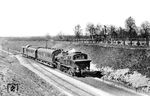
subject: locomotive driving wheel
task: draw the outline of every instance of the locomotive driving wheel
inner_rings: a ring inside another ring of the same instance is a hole
[[[62,70],[60,63],[57,64],[57,69]]]
[[[67,73],[72,76],[75,76],[75,74],[73,70],[74,69],[69,68],[68,72]]]

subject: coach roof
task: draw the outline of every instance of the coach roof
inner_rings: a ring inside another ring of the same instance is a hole
[[[38,52],[41,52],[53,54],[53,52],[57,51],[55,50],[57,49],[53,49],[47,48],[49,49],[43,48],[38,48]]]

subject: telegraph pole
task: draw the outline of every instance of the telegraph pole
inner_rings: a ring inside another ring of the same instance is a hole
[[[48,48],[48,42],[50,38],[51,38],[49,34],[48,33],[45,37],[45,44],[46,42],[45,48]]]
[[[48,40],[46,38],[46,46],[45,46],[47,49],[48,45]]]

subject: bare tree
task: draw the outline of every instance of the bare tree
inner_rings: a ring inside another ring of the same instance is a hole
[[[94,38],[96,42],[98,42],[102,40],[102,34],[101,34],[103,30],[102,25],[98,24],[97,24],[95,28],[95,34]]]
[[[118,36],[117,32],[117,28],[115,26],[111,25],[109,31],[110,29],[109,34],[111,38],[111,40],[116,40]]]
[[[125,22],[127,30],[128,30],[128,36],[130,40],[130,44],[132,45],[132,41],[134,37],[135,39],[137,35],[136,30],[136,26],[135,21],[132,17],[128,17],[130,18],[127,18]]]
[[[75,26],[74,31],[75,37],[79,39],[80,38],[82,34],[82,30],[80,25],[79,24]]]
[[[47,40],[51,39],[51,36],[48,34],[47,33],[45,37]]]
[[[127,36],[127,32],[125,31],[126,30],[121,27],[120,26],[117,32],[118,32],[118,38],[122,40],[123,40],[123,44],[125,45],[125,43]]]
[[[150,23],[147,21],[146,21],[142,23],[141,26],[144,31],[144,32],[146,39],[146,43],[148,47],[149,45],[149,41],[150,29]]]
[[[100,35],[102,31],[102,25],[98,24],[97,25],[95,31],[96,31],[95,34]]]
[[[94,40],[94,36],[96,33],[96,29],[94,25],[94,24],[89,23],[88,25],[87,23],[86,31],[89,32],[90,36],[91,39]]]
[[[110,26],[106,25],[104,25],[103,32],[105,41],[109,42],[111,40],[111,36],[110,33],[111,33],[110,30],[111,32]]]
[[[61,31],[57,34],[56,38],[57,36],[57,39],[62,40],[64,39],[64,35]]]

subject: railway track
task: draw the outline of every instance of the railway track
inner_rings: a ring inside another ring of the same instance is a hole
[[[27,59],[17,56],[17,57],[21,62],[19,63],[23,62],[26,63],[25,67],[29,67],[27,68],[33,71],[39,75],[41,76],[43,75],[48,78],[46,79],[49,80],[49,81],[65,91],[69,92],[69,96],[71,93],[71,95],[76,96],[114,96],[112,95],[107,93],[93,87],[85,84],[82,82],[76,80],[70,77],[63,74],[63,75],[62,74],[56,71],[45,66],[45,67],[42,65],[37,63],[37,62]],[[57,76],[60,75],[62,75],[60,78],[60,76]],[[55,73],[57,73],[57,75],[56,75]],[[43,79],[45,79],[44,77]],[[71,80],[68,80],[69,79]]]
[[[48,73],[50,72],[48,71],[43,67],[40,67],[42,68],[36,70],[41,71],[42,69],[42,73],[48,77],[56,83],[60,85],[59,86],[63,87],[63,88],[68,90],[66,91],[70,91],[69,92],[74,94],[76,96],[96,96],[92,94],[76,86],[75,86],[72,84],[62,79],[56,75],[52,73]],[[33,68],[37,68],[35,66],[31,65]],[[46,74],[48,74],[53,74],[50,76]],[[58,80],[59,78],[59,82]],[[65,85],[67,86],[64,86]]]

